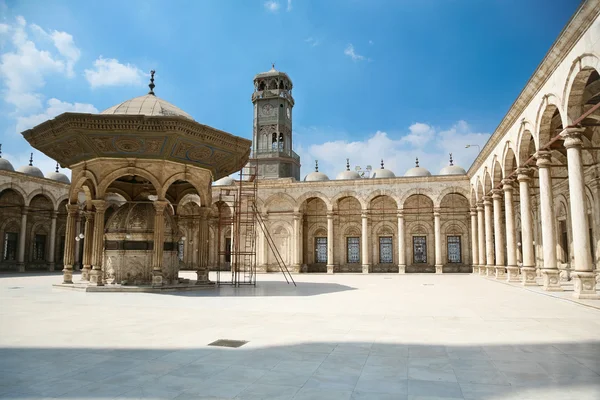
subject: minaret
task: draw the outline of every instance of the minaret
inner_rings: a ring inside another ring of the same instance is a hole
[[[271,70],[254,76],[254,92],[252,96],[254,111],[252,154],[248,165],[257,165],[259,179],[271,179],[292,177],[300,181],[300,158],[292,149],[292,109],[294,105],[294,100],[292,96],[292,82],[287,74],[276,70],[273,63]]]

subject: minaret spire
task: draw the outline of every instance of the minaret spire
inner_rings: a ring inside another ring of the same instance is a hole
[[[33,160],[33,153],[30,153],[29,167],[30,166],[34,165],[32,164]]]
[[[154,81],[155,70],[151,70],[150,73],[151,77],[150,80],[150,84],[148,85],[150,89],[151,90],[147,93],[150,95],[155,95],[154,90],[155,86]]]
[[[2,144],[0,144],[0,158],[2,158],[1,153],[2,155]]]

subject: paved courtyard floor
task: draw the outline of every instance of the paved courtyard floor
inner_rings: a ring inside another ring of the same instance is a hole
[[[600,399],[600,310],[473,275],[296,275],[297,287],[287,285],[279,275],[260,275],[258,287],[226,288],[196,292],[152,294],[138,293],[85,293],[52,288],[50,284],[60,282],[60,274],[0,275],[0,398],[27,399],[57,398],[78,399],[374,399],[413,400],[438,399]],[[235,339],[249,342],[237,349],[206,346],[217,339]]]

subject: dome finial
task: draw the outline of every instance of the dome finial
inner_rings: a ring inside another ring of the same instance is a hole
[[[30,166],[32,166],[33,158],[33,153],[30,153],[29,167]]]
[[[383,159],[381,159],[381,163],[380,166],[381,164],[381,169],[384,169],[384,163]]]
[[[315,172],[318,172],[318,160],[315,160]]]
[[[0,144],[0,158],[2,158],[1,153],[2,155],[2,144]]]
[[[59,164],[57,161],[55,171],[57,174],[59,171]]]
[[[416,159],[416,165],[414,166],[419,167],[419,160],[417,156]]]
[[[452,153],[449,153],[450,156],[449,163],[450,166],[453,166],[453,162]]]
[[[155,70],[151,70],[150,73],[151,77],[150,80],[150,84],[148,85],[150,89],[151,90],[147,93],[150,95],[155,95],[154,90],[155,86],[154,81]]]
[[[275,68],[275,64],[276,63],[272,62],[272,66],[271,71],[276,71]]]
[[[349,158],[346,158],[346,171],[350,171],[350,167]]]

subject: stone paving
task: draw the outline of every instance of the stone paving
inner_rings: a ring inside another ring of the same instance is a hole
[[[51,288],[51,284],[61,280],[59,274],[0,275],[0,398],[25,399],[63,398],[70,399],[382,399],[600,399],[600,310],[472,275],[297,275],[298,287],[286,285],[278,275],[259,275],[259,287],[225,288],[195,292],[155,294],[139,293],[85,293]],[[237,349],[206,346],[217,339],[236,339],[250,342]]]

